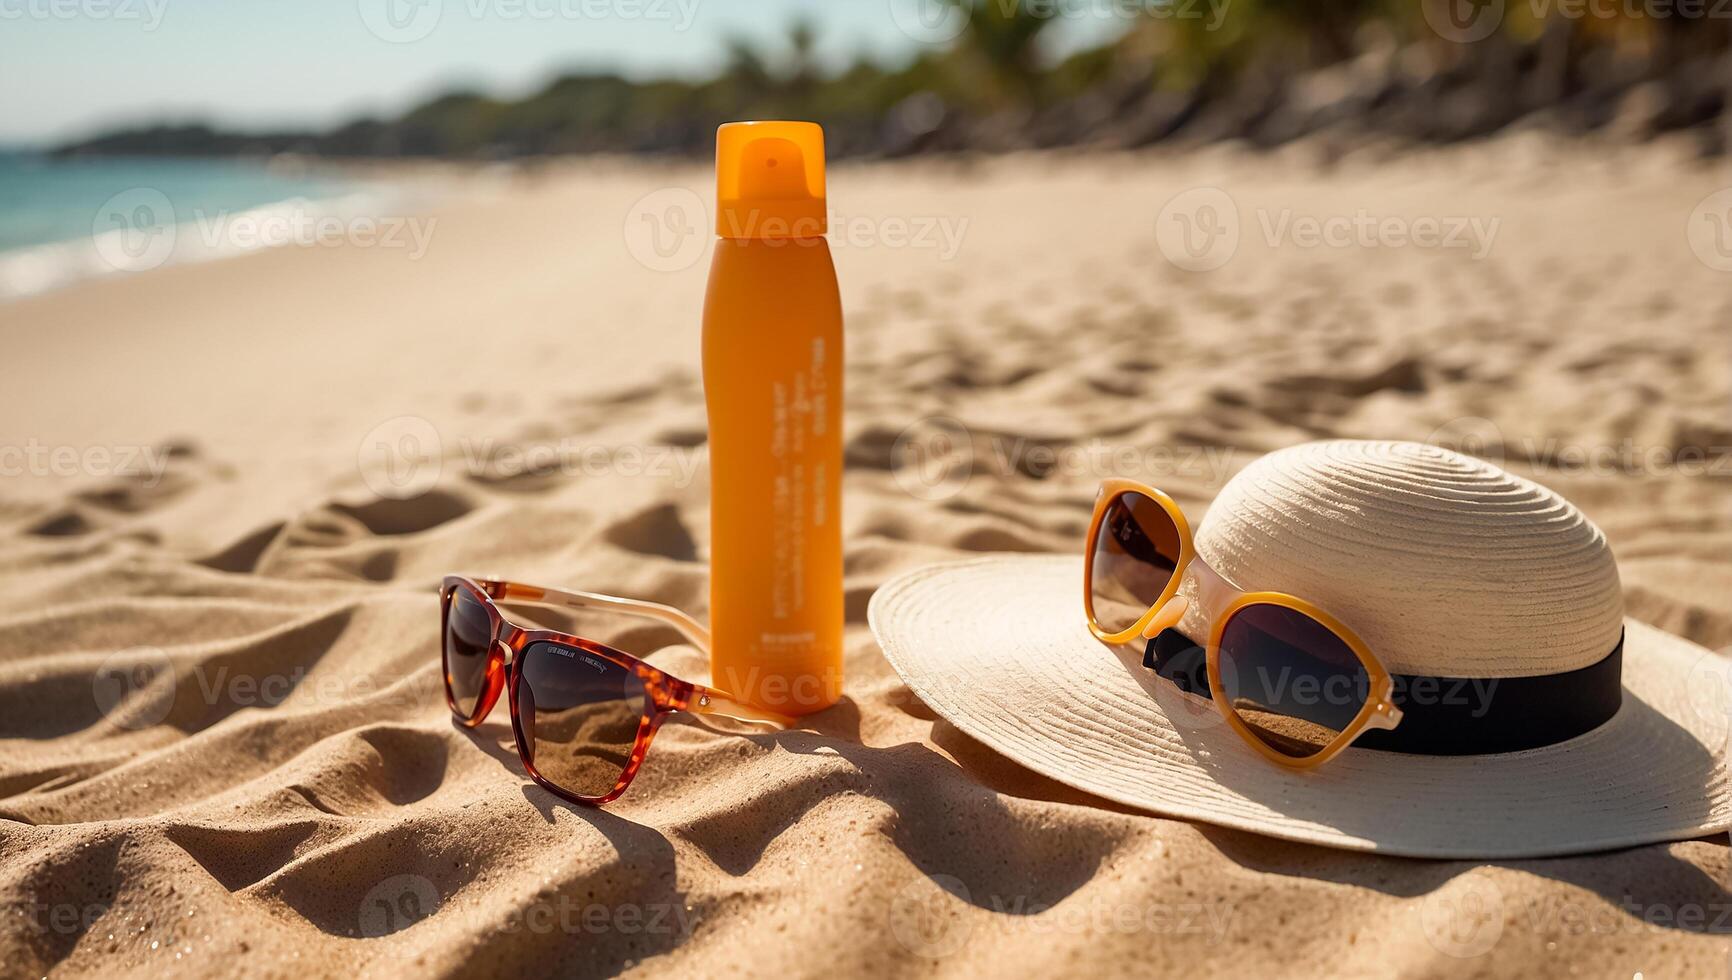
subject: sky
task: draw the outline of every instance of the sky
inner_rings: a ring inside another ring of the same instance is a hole
[[[668,76],[703,77],[721,67],[729,39],[741,38],[767,50],[785,49],[786,26],[803,15],[816,27],[819,64],[835,70],[863,54],[888,63],[903,62],[926,46],[945,43],[961,22],[946,18],[940,0],[0,0],[0,145],[31,146],[78,138],[123,124],[202,121],[239,130],[329,126],[363,115],[389,115],[457,86],[507,97],[527,93],[566,70],[615,70],[637,78]],[[1051,30],[1059,50],[1101,41],[1119,28],[1103,4],[1075,3]]]

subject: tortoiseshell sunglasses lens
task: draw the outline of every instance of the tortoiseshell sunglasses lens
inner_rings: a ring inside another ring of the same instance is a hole
[[[1090,548],[1091,576],[1088,612],[1098,627],[1108,633],[1120,633],[1134,625],[1159,598],[1171,580],[1181,552],[1180,532],[1173,518],[1163,506],[1143,493],[1131,491],[1117,495],[1108,505]]]
[[[1259,602],[1239,608],[1223,627],[1219,652],[1219,675],[1228,705],[1258,739],[1285,756],[1306,759],[1330,745],[1351,725],[1369,697],[1370,675],[1364,663],[1346,641],[1327,626],[1295,608]]]
[[[450,701],[457,713],[467,720],[473,717],[480,697],[487,686],[489,662],[495,642],[493,620],[486,607],[463,586],[451,589],[444,608],[443,650],[444,676]]]
[[[616,787],[631,761],[648,713],[648,691],[642,679],[630,668],[577,646],[543,641],[530,644],[524,653],[516,692],[518,716],[529,763],[542,778],[576,796],[593,799],[606,796]]]

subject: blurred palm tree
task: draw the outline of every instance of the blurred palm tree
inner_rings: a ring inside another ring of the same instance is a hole
[[[960,40],[961,52],[977,60],[1000,89],[1002,95],[1015,99],[1037,99],[1040,93],[1042,75],[1038,37],[1053,22],[1050,14],[1033,11],[1020,0],[945,0],[952,6],[963,12],[967,18],[967,26]]]
[[[815,26],[809,18],[800,17],[792,21],[787,29],[788,43],[792,58],[791,75],[795,80],[816,78],[816,64],[814,56],[817,34]]]
[[[908,145],[907,132],[935,132],[940,119],[948,131],[920,146],[956,150],[975,138],[972,123],[995,117],[982,144],[1020,126],[1019,111],[1046,109],[1056,140],[1087,139],[1117,125],[1165,138],[1210,105],[1224,106],[1224,122],[1206,133],[1251,133],[1299,92],[1300,113],[1310,112],[1309,92],[1340,92],[1342,78],[1357,86],[1344,113],[1363,102],[1369,122],[1426,139],[1476,134],[1533,111],[1557,109],[1573,124],[1591,128],[1616,120],[1623,131],[1656,132],[1698,127],[1732,150],[1732,17],[1644,12],[1640,4],[1599,4],[1612,13],[1570,14],[1561,6],[1505,0],[1496,33],[1471,45],[1449,41],[1428,25],[1423,0],[1152,0],[1122,38],[1052,63],[1043,40],[1060,12],[1051,0],[918,0],[945,4],[964,29],[950,47],[930,48],[905,65],[882,64],[862,53],[851,66],[830,74],[819,67],[817,21],[806,16],[788,23],[785,44],[768,53],[741,39],[728,43],[725,65],[714,78],[640,81],[608,73],[571,74],[522,99],[502,100],[477,92],[450,93],[390,120],[365,119],[326,133],[294,132],[263,137],[187,127],[127,130],[63,148],[62,153],[210,154],[291,150],[344,155],[439,155],[470,158],[611,150],[687,153],[707,146],[719,121],[790,116],[825,122],[840,152],[863,153]],[[1306,86],[1307,75],[1373,53],[1320,85]],[[1445,100],[1448,111],[1469,121],[1432,126]],[[1305,131],[1301,125],[1275,130],[1274,140]]]
[[[787,29],[787,41],[790,54],[790,66],[786,85],[791,101],[804,111],[820,81],[815,55],[817,32],[813,22],[805,17],[799,17],[790,23]]]

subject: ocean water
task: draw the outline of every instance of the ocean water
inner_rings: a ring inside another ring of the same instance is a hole
[[[362,209],[385,191],[331,174],[282,162],[209,160],[119,159],[56,161],[26,154],[0,153],[0,301],[58,288],[89,277],[144,271],[171,262],[195,261],[293,242],[296,228],[320,215]],[[259,234],[258,223],[268,214],[277,217],[266,229],[277,234]]]

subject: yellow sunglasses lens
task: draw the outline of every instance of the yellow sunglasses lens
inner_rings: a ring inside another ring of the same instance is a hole
[[[1088,612],[1097,627],[1108,633],[1118,633],[1130,628],[1157,600],[1172,579],[1181,551],[1180,532],[1173,518],[1161,504],[1142,493],[1128,490],[1112,499],[1107,506],[1090,546],[1091,585],[1088,595]]]
[[[1333,630],[1300,610],[1270,603],[1251,603],[1234,612],[1221,631],[1218,663],[1219,679],[1229,707],[1260,741],[1284,756],[1303,760],[1324,750],[1350,728],[1369,697],[1371,678],[1367,667],[1348,643]]]

